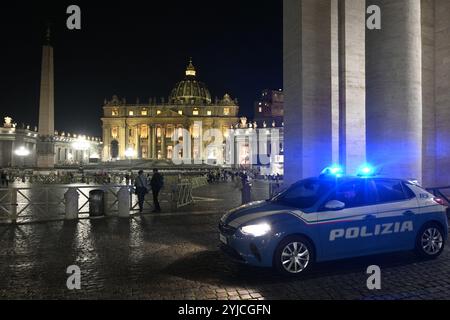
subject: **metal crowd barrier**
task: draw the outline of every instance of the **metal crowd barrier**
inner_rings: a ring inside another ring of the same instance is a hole
[[[207,185],[209,184],[207,179],[208,178],[203,176],[201,177],[195,177],[190,179],[190,181],[192,185],[192,189],[196,189]]]
[[[66,197],[70,190],[76,197],[75,202],[76,218],[83,217],[89,215],[89,192],[92,190],[104,190],[105,215],[115,216],[120,211],[119,204],[121,200],[119,193],[126,189],[128,199],[123,198],[131,213],[138,209],[138,201],[137,197],[130,186],[122,185],[82,186],[53,185],[51,186],[40,186],[21,188],[10,188],[0,189],[0,222],[13,223],[35,222],[39,221],[58,220],[67,218],[67,208],[68,200]],[[192,183],[180,183],[175,185],[164,187],[160,194],[160,204],[170,210],[175,210],[193,203],[192,190]],[[147,195],[144,205],[144,210],[153,209],[152,192]]]

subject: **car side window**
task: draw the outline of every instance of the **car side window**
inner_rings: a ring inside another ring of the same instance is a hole
[[[353,181],[345,182],[337,187],[335,192],[330,196],[329,200],[336,200],[341,202],[345,204],[345,209],[359,207],[368,205],[366,199],[366,185],[364,180],[355,180]]]
[[[409,197],[406,195],[402,181],[396,180],[391,180],[385,179],[387,180],[376,180],[375,182],[377,190],[380,204],[381,203],[395,202],[407,200]]]
[[[366,205],[365,200],[365,186],[363,181],[352,181],[354,182],[349,182],[341,185],[337,188],[336,193],[336,197],[338,201],[345,203],[345,208],[351,208],[358,207]]]
[[[317,180],[305,180],[303,182],[293,186],[275,198],[274,201],[303,209],[309,208],[315,205],[322,195],[327,193],[332,187],[333,184]]]

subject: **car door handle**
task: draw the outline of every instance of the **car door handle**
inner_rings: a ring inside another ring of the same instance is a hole
[[[367,215],[365,217],[366,220],[376,219],[376,216],[371,214]]]
[[[404,216],[408,216],[409,217],[414,215],[414,212],[409,210],[407,212],[406,210],[403,214]]]

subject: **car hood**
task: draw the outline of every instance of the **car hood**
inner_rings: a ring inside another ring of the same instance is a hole
[[[246,224],[251,221],[266,217],[295,211],[299,214],[299,210],[295,208],[279,204],[274,203],[269,201],[256,201],[236,208],[229,211],[222,217],[221,222],[226,225],[236,228]]]

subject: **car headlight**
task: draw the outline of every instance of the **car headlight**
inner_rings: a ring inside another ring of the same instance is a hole
[[[269,224],[265,223],[263,223],[259,224],[249,225],[241,227],[242,234],[243,233],[247,235],[251,235],[257,237],[265,235],[271,230],[271,226]]]

